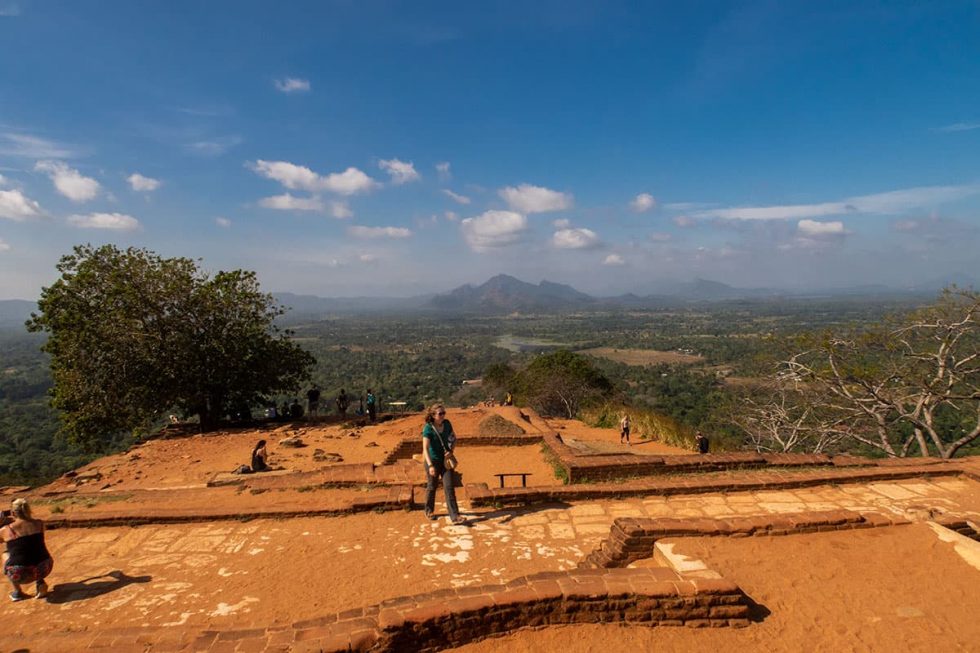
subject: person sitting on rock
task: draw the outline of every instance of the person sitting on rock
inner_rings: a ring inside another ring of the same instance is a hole
[[[289,415],[291,419],[295,420],[302,419],[304,412],[304,410],[297,398],[293,400],[289,407]]]
[[[43,599],[48,595],[48,587],[44,579],[49,575],[53,567],[53,560],[45,545],[44,524],[41,520],[33,518],[27,499],[19,498],[12,502],[11,514],[12,522],[0,529],[0,536],[6,544],[6,552],[4,556],[3,571],[13,589],[10,595],[11,601],[20,601],[30,597],[22,591],[21,585],[25,583],[36,582],[36,598]]]
[[[251,455],[251,467],[253,472],[269,471],[269,467],[267,462],[268,454],[266,448],[266,442],[264,439],[258,441]]]

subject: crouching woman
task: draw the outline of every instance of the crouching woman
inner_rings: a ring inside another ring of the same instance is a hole
[[[13,589],[10,598],[13,602],[29,598],[22,590],[22,584],[36,582],[36,598],[43,599],[48,595],[48,587],[44,580],[53,569],[53,560],[45,545],[43,521],[32,517],[30,506],[26,499],[18,498],[13,501],[11,510],[12,522],[0,529],[0,536],[6,544],[6,551],[4,558],[3,571]]]
[[[443,405],[435,404],[428,410],[425,420],[426,422],[422,432],[423,444],[423,456],[427,482],[425,508],[425,516],[431,520],[435,519],[434,512],[437,479],[441,478],[450,519],[456,525],[464,522],[459,513],[455,494],[453,469],[447,468],[446,459],[452,457],[456,439],[450,420],[445,419],[446,412]]]

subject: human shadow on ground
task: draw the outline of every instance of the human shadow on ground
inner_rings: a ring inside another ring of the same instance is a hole
[[[519,507],[507,509],[497,509],[489,512],[476,514],[468,513],[463,515],[467,521],[467,525],[471,525],[482,522],[494,520],[498,520],[502,523],[508,523],[517,517],[545,510],[561,510],[570,508],[572,504],[564,502],[552,502]]]
[[[53,586],[47,599],[49,603],[60,604],[90,599],[118,590],[135,583],[149,583],[152,579],[150,575],[138,576],[129,576],[118,569],[105,574],[70,583],[61,583]]]

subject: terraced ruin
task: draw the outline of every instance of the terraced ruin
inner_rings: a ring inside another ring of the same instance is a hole
[[[891,642],[913,648],[941,634],[951,650],[968,650],[980,635],[973,613],[980,585],[980,459],[873,460],[851,457],[739,454],[697,455],[648,440],[621,447],[617,433],[566,420],[547,421],[526,408],[496,407],[449,411],[459,438],[462,486],[458,496],[468,525],[452,526],[439,500],[435,523],[423,519],[424,479],[419,461],[422,415],[407,415],[372,425],[361,422],[305,422],[198,436],[174,429],[119,455],[103,458],[40,488],[5,488],[6,499],[26,495],[47,523],[55,567],[51,600],[3,604],[0,650],[65,651],[267,651],[566,650],[702,650],[706,645],[772,650],[878,648]],[[259,438],[269,439],[274,472],[249,475],[230,474]],[[496,475],[526,473],[526,488],[518,478]]]

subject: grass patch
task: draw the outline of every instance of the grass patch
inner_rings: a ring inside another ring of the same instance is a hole
[[[566,485],[569,484],[569,479],[567,471],[559,459],[546,444],[541,444],[541,453],[545,460],[552,468],[556,479],[560,480],[562,484]]]

